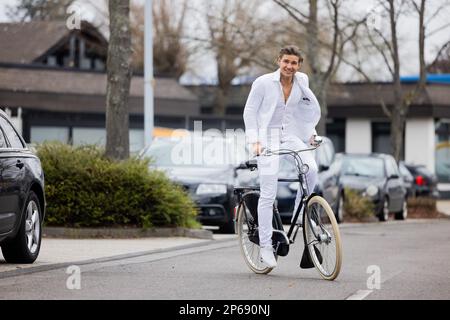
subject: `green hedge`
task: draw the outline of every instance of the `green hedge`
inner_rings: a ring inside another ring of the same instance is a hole
[[[366,219],[375,216],[375,207],[372,201],[369,199],[360,195],[361,194],[349,188],[345,188],[344,209],[345,215],[352,220],[358,220],[358,221]]]
[[[104,157],[104,150],[94,146],[86,146],[74,147],[60,143],[46,143],[37,146],[37,153],[41,160],[45,175],[47,208],[46,224],[52,226],[81,227],[105,227],[128,226],[147,228],[152,227],[172,227],[177,226],[199,228],[199,223],[195,220],[197,213],[194,204],[182,188],[174,184],[161,172],[148,169],[148,161],[135,158],[120,162],[112,161]]]

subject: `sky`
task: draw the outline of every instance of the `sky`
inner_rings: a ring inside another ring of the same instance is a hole
[[[417,24],[417,18],[412,15],[402,18],[399,24],[399,33],[402,44],[400,48],[401,64],[401,71],[402,75],[413,75],[418,73],[418,69]],[[190,65],[195,74],[203,78],[207,78],[213,82],[216,75],[216,69],[212,55],[204,54],[195,60],[197,65]],[[450,27],[442,31],[437,33],[427,39],[426,48],[427,63],[434,58],[437,51],[444,43],[450,40]],[[450,6],[438,15],[429,26],[429,30],[434,30],[447,23],[450,15]],[[17,0],[0,0],[0,22],[8,22],[9,20],[6,14],[6,9],[9,4],[11,6],[17,3]],[[85,3],[89,0],[80,0],[81,6],[83,11],[82,17],[90,21],[95,21],[96,17],[94,11]],[[343,81],[354,80],[355,76],[354,71],[347,67],[343,66],[340,70],[339,79]],[[366,1],[359,1],[353,0],[354,5],[352,10],[360,12],[364,11],[374,0]],[[379,69],[379,57],[371,57],[372,72],[376,73]],[[428,2],[432,5],[437,5],[446,0],[435,0]],[[197,32],[197,30],[188,25],[187,32]],[[387,73],[379,77],[389,81]],[[191,81],[190,77],[183,77],[184,81]],[[191,26],[196,25],[196,23],[191,23]],[[200,0],[190,0],[193,1],[202,1]],[[137,0],[142,2],[144,0]]]

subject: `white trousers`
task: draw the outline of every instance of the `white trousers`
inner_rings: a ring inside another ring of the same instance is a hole
[[[292,156],[287,155],[279,156],[276,155],[272,156],[258,156],[258,168],[260,183],[260,196],[258,204],[258,212],[259,238],[261,247],[267,247],[272,245],[272,239],[273,228],[272,224],[273,214],[273,205],[276,198],[278,181],[279,165],[281,157],[285,157],[287,161],[294,161]],[[268,139],[268,143],[262,145],[271,150],[285,149],[296,150],[311,148],[296,136],[275,136]],[[318,175],[318,167],[315,160],[314,151],[307,151],[299,154],[303,162],[309,166],[309,170],[306,175],[309,192],[312,193],[317,183]],[[300,203],[302,196],[302,191],[299,186],[296,197],[294,209],[294,214]]]

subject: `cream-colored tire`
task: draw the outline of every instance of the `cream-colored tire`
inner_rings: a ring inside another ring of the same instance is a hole
[[[319,196],[314,196],[308,203],[308,216],[314,221],[316,234],[320,236],[320,240],[315,237],[311,225],[310,220],[305,215],[304,237],[313,263],[323,279],[332,281],[337,278],[340,272],[342,263],[342,247],[339,229],[334,213],[330,206],[325,199]],[[318,219],[320,216],[320,223],[317,225]]]

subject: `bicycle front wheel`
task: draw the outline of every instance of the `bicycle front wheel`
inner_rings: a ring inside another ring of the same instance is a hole
[[[239,242],[240,249],[246,263],[249,268],[254,272],[258,274],[267,274],[274,269],[268,267],[260,261],[260,250],[257,223],[252,216],[249,209],[248,209],[243,202],[239,207],[237,217],[237,230]]]
[[[319,196],[313,196],[308,203],[307,214],[305,217],[304,234],[309,254],[314,265],[324,280],[332,280],[336,279],[340,272],[342,261],[342,251],[340,234],[338,225],[334,214],[331,208],[325,199]]]

